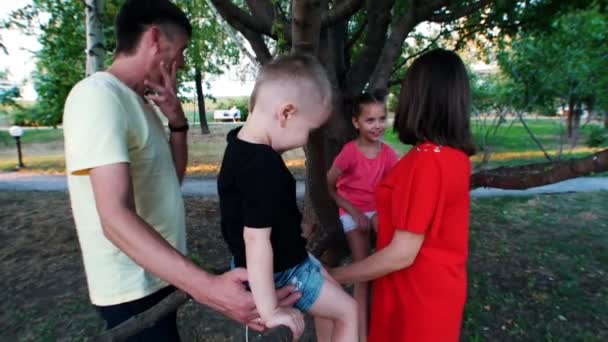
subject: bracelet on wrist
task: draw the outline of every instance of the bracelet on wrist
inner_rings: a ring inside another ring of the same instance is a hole
[[[185,124],[178,126],[172,126],[169,122],[168,127],[170,131],[171,132],[187,132],[189,129],[189,125],[187,119],[185,119]]]

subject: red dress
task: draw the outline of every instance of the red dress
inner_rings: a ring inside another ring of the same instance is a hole
[[[426,143],[417,145],[402,159],[379,185],[376,192],[379,223],[377,243],[377,251],[390,244],[396,229],[404,230],[425,235],[425,239],[413,264],[409,267],[377,279],[373,282],[373,296],[369,338],[370,342],[391,342],[395,341],[422,342],[458,341],[460,332],[467,285],[466,263],[468,247],[470,165],[469,157],[463,152],[453,148]]]

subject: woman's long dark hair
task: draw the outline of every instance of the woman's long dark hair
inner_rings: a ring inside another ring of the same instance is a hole
[[[473,155],[476,149],[470,129],[470,118],[471,98],[470,81],[464,64],[458,55],[451,51],[440,49],[435,49],[424,54],[417,58],[408,70],[399,94],[399,102],[394,124],[394,129],[403,143],[412,145],[426,141],[459,149],[469,155]]]

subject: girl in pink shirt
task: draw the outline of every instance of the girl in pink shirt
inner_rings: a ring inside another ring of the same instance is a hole
[[[352,122],[359,134],[357,138],[344,145],[327,174],[327,178],[330,194],[339,207],[340,218],[352,255],[353,262],[366,258],[370,253],[370,242],[369,229],[376,226],[376,219],[375,188],[382,179],[398,161],[398,156],[392,148],[382,142],[383,135],[386,127],[386,109],[383,97],[365,93],[356,98],[353,114]],[[360,338],[366,338],[367,334],[368,300],[369,287],[368,283],[359,283],[354,285],[354,297],[359,307],[358,318],[359,334]]]

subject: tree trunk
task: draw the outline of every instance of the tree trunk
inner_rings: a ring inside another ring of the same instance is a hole
[[[608,128],[608,111],[605,111],[604,114],[604,126],[607,130]]]
[[[103,15],[104,0],[85,0],[86,26],[86,77],[102,69],[104,65],[104,56],[105,52],[103,30],[101,19]]]
[[[582,108],[582,104],[578,103],[575,107],[573,114],[572,121],[571,126],[572,124],[571,131],[571,147],[572,149],[576,147],[579,138],[580,132],[580,125],[583,111]]]
[[[567,119],[566,117],[567,123],[567,138],[572,139],[574,115],[574,100],[570,97],[568,104]]]
[[[198,110],[200,122],[201,130],[201,134],[209,134],[210,132],[207,121],[206,115],[205,102],[202,81],[202,74],[200,66],[195,66],[195,80],[197,100]]]

